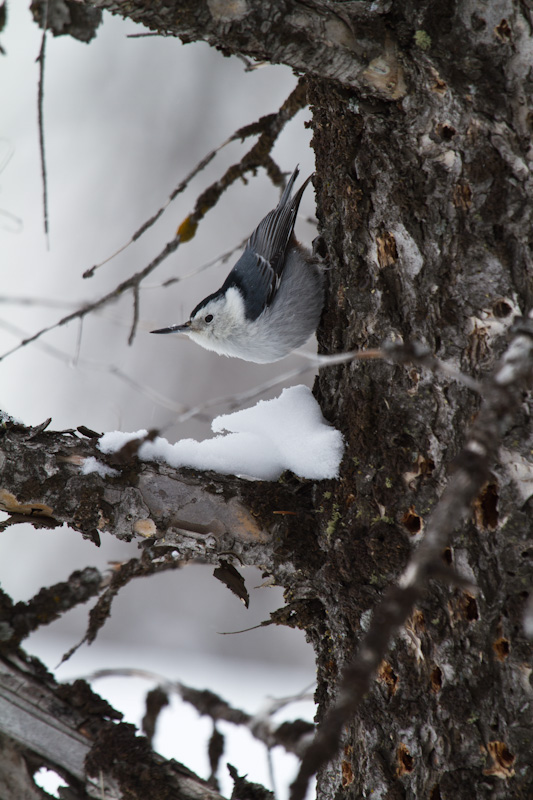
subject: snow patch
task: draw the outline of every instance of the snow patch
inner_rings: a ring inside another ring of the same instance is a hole
[[[261,480],[276,480],[284,470],[290,470],[300,477],[317,480],[337,477],[344,446],[342,434],[324,420],[319,406],[308,387],[296,386],[284,390],[278,398],[267,401],[259,401],[254,407],[215,418],[212,423],[212,431],[220,435],[201,441],[185,439],[173,444],[161,437],[142,443],[138,455],[142,460],[164,462],[175,468],[190,467],[202,470],[213,470],[222,474],[244,475]],[[101,437],[98,446],[103,453],[115,452],[132,439],[146,437],[146,429],[134,433],[110,432]]]
[[[90,457],[85,458],[81,470],[82,474],[86,475],[94,472],[98,473],[102,477],[117,477],[120,473],[116,470],[111,468],[99,461],[94,457],[90,456]]]

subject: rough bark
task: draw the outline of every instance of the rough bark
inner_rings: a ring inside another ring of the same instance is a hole
[[[324,255],[328,262],[329,296],[318,339],[325,353],[379,346],[382,342],[416,340],[475,378],[490,372],[509,343],[511,322],[532,307],[531,161],[533,20],[527,5],[516,0],[398,3],[273,3],[221,0],[159,4],[94,2],[184,40],[203,39],[226,52],[286,63],[305,73],[313,115],[317,208]],[[233,550],[244,563],[260,564],[287,588],[288,620],[304,627],[317,652],[319,716],[322,720],[335,701],[343,669],[351,663],[369,623],[369,614],[404,568],[449,481],[481,401],[477,394],[444,376],[431,374],[415,364],[356,361],[322,370],[315,388],[325,414],[346,436],[347,448],[339,481],[313,485],[297,481],[259,486],[217,476],[176,475],[172,470],[127,462],[116,480],[81,475],[72,457],[94,455],[94,443],[46,432],[7,431],[2,485],[18,514],[36,511],[91,535],[100,528],[128,537],[158,531],[148,550],[170,545],[186,557],[218,562],[222,551]],[[368,692],[344,734],[341,750],[319,774],[319,798],[525,798],[533,795],[531,645],[522,626],[533,566],[531,507],[533,490],[531,396],[524,390],[522,404],[499,420],[502,445],[469,517],[441,557],[473,585],[453,586],[435,578],[382,662]],[[183,486],[200,501],[201,515],[190,519]],[[223,509],[223,528],[209,529]],[[62,492],[66,478],[69,482],[70,506]],[[171,492],[168,506],[161,503],[162,490]]]

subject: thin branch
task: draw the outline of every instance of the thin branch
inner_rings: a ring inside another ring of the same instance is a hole
[[[0,217],[5,218],[5,223],[2,223],[2,228],[7,231],[13,233],[18,233],[22,230],[23,226],[23,222],[21,218],[11,212],[4,209],[0,209]]]
[[[78,308],[81,303],[65,301],[55,299],[49,299],[37,297],[25,296],[12,296],[0,295],[0,303],[7,304],[27,306],[36,306],[61,309]]]
[[[204,412],[219,406],[225,407],[230,411],[260,396],[274,387],[302,376],[312,370],[343,364],[355,360],[389,359],[398,363],[414,362],[463,384],[474,391],[480,392],[480,384],[451,365],[436,358],[424,346],[414,343],[386,345],[381,349],[354,351],[327,356],[308,353],[301,349],[292,353],[306,360],[305,365],[281,374],[241,392],[228,395],[217,396],[194,406],[187,407],[160,393],[144,383],[140,383],[116,366],[79,358],[81,328],[74,363],[81,368],[106,372],[116,377],[141,395],[160,406],[176,413],[177,417],[160,426],[159,431],[161,435],[172,426],[183,423],[194,417],[208,423],[212,417]],[[58,348],[43,342],[38,342],[41,349],[49,355],[71,365],[73,360],[71,356]],[[0,319],[0,326],[18,336],[25,336],[25,332],[17,326]],[[39,300],[30,298],[0,298],[0,302],[12,299],[16,302],[31,304],[38,304]]]
[[[138,285],[133,288],[133,317],[132,324],[130,332],[128,339],[128,345],[132,345],[134,339],[138,324],[139,320],[139,287]]]
[[[60,791],[64,797],[104,798],[179,798],[183,800],[223,800],[220,794],[192,772],[174,761],[168,761],[153,752],[143,740],[138,738],[132,728],[117,722],[121,715],[92,693],[83,681],[58,686],[39,664],[20,655],[4,656],[0,661],[0,748],[4,757],[17,765],[24,754],[33,764],[38,757],[38,763],[59,771],[70,787]],[[29,782],[17,781],[16,787],[10,792],[12,784],[8,784],[9,797],[45,797],[36,788],[29,771]],[[3,787],[7,777],[3,774]]]
[[[186,409],[180,404],[156,391],[144,383],[140,383],[126,373],[117,366],[81,358],[76,354],[74,362],[77,367],[107,373],[117,378],[144,397],[160,406],[176,413],[185,413]],[[70,354],[43,341],[39,341],[35,344],[49,356],[57,359],[70,366],[74,361]],[[18,336],[26,334],[20,328],[0,319],[0,327]],[[205,422],[211,419],[206,415],[199,413],[197,417]]]
[[[230,410],[239,406],[243,402],[254,399],[279,384],[290,381],[312,370],[343,364],[356,360],[365,360],[384,359],[399,363],[414,362],[434,372],[441,374],[463,384],[473,391],[481,392],[481,385],[469,376],[461,372],[451,365],[438,359],[425,347],[416,343],[384,345],[382,349],[370,349],[330,355],[311,354],[301,350],[294,351],[293,355],[298,355],[307,361],[306,365],[277,376],[249,390],[236,394],[223,397],[218,397],[205,401],[182,412],[172,424],[184,422],[215,406],[224,405]]]
[[[264,167],[267,173],[275,185],[283,185],[283,175],[270,155],[274,144],[287,122],[295,116],[307,103],[306,81],[301,78],[294,89],[275,115],[270,115],[261,118],[258,122],[244,128],[237,132],[239,138],[245,135],[249,135],[250,131],[257,132],[262,128],[262,132],[254,146],[243,156],[239,162],[230,166],[220,180],[215,182],[204,191],[197,200],[194,211],[183,221],[178,231],[190,238],[194,236],[199,222],[218,201],[223,192],[237,180],[243,178],[247,172],[254,172],[259,167]]]
[[[214,158],[227,145],[238,140],[243,141],[253,135],[260,135],[258,141],[239,162],[228,169],[222,179],[214,183],[204,191],[196,203],[195,212],[187,217],[181,227],[186,226],[188,235],[186,239],[182,230],[182,240],[185,241],[194,236],[199,221],[216,203],[223,192],[235,181],[260,166],[264,166],[276,183],[281,183],[281,173],[269,158],[269,154],[277,138],[285,125],[306,103],[306,94],[303,83],[299,81],[296,87],[282,105],[276,114],[265,115],[256,122],[239,129],[221,144],[206,155],[191,171],[172,192],[166,201],[132,236],[125,244],[103,261],[98,263],[83,273],[84,278],[92,277],[97,270],[140,238],[161,216],[172,201],[187,188],[189,184]]]
[[[45,151],[44,124],[43,106],[44,100],[44,74],[45,60],[46,42],[48,22],[49,0],[45,0],[44,6],[43,29],[40,51],[37,60],[39,63],[38,106],[39,147],[40,148],[41,171],[43,186],[43,207],[44,229],[48,249],[49,247],[48,199],[47,177]]]
[[[294,354],[306,359],[315,367],[321,368],[331,366],[336,366],[356,360],[365,360],[382,359],[401,364],[408,363],[415,363],[435,373],[440,374],[466,386],[477,393],[481,392],[481,384],[477,381],[459,370],[448,362],[443,361],[434,356],[427,347],[417,342],[391,343],[386,342],[379,349],[371,348],[364,350],[356,350],[332,355],[314,354],[309,354],[302,350],[294,351]]]
[[[61,319],[53,325],[45,327],[0,356],[1,361],[47,333],[75,319],[84,317],[93,311],[115,300],[129,290],[138,291],[142,280],[183,243],[194,237],[199,222],[216,203],[223,192],[234,182],[249,172],[263,165],[274,182],[281,183],[283,175],[271,159],[269,153],[286,122],[305,106],[306,98],[304,83],[301,79],[295,88],[276,114],[261,118],[258,122],[240,129],[234,136],[238,138],[244,138],[254,133],[262,132],[257,142],[242,159],[227,170],[223,177],[206,189],[197,200],[194,211],[181,223],[177,234],[147,266],[120,284],[100,299],[87,304]],[[133,241],[155,222],[165,206],[136,232],[130,241]],[[180,185],[171,196],[170,200],[183,190]],[[94,271],[95,267],[85,273],[83,277],[89,277]],[[205,158],[210,159],[211,154]]]
[[[18,645],[34,631],[45,625],[49,625],[69,610],[89,600],[100,592],[103,578],[99,571],[93,567],[86,567],[85,569],[72,572],[67,581],[57,583],[50,587],[40,589],[36,595],[26,602],[21,601],[11,607],[3,611],[4,616],[3,620],[6,632],[3,638],[3,645],[13,648]],[[35,516],[43,521],[43,526],[47,522],[55,522],[37,509]]]
[[[140,238],[149,228],[153,226],[173,200],[186,189],[193,178],[206,167],[219,151],[232,141],[237,134],[235,134],[213,150],[200,161],[173,191],[163,205],[138,229],[134,233],[128,241],[104,260],[94,265],[83,273],[83,278],[89,278],[93,276],[95,271],[106,264]]]
[[[117,299],[127,291],[135,289],[147,275],[151,273],[167,256],[178,248],[181,241],[180,237],[176,235],[165,247],[146,267],[120,284],[107,294],[100,298],[67,315],[52,325],[46,327],[29,337],[23,340],[17,345],[0,356],[1,361],[31,343],[37,340],[45,334],[70,322],[75,319],[79,319]]]
[[[171,681],[156,673],[145,670],[126,668],[98,670],[84,677],[87,682],[112,677],[137,677],[156,682],[163,692],[176,694],[184,701],[193,706],[200,715],[210,717],[214,722],[223,721],[248,728],[251,734],[269,748],[280,745],[288,752],[301,755],[305,744],[314,730],[314,724],[300,720],[296,720],[276,725],[272,723],[272,716],[281,708],[291,703],[314,698],[310,695],[303,693],[290,697],[273,700],[265,705],[262,711],[255,716],[232,706],[217,694],[207,690],[199,690],[188,686],[178,681]]]
[[[214,266],[218,266],[224,264],[237,252],[243,249],[248,238],[244,238],[240,243],[229,250],[204,263],[190,272],[180,276],[176,276],[168,279],[162,283],[142,286],[144,291],[165,288],[196,276]]]
[[[389,589],[375,611],[368,631],[355,658],[344,670],[336,702],[328,712],[314,740],[305,752],[298,775],[291,788],[291,800],[303,800],[310,778],[338,752],[345,726],[354,716],[370,686],[372,677],[386,654],[392,639],[410,615],[414,606],[426,592],[429,578],[443,576],[439,558],[455,532],[471,511],[471,506],[489,475],[491,467],[497,458],[499,445],[510,413],[519,405],[524,384],[531,379],[533,371],[533,314],[529,317],[516,320],[512,329],[514,336],[495,372],[483,385],[483,403],[456,464],[456,469],[426,525],[424,539],[413,555],[398,584]]]

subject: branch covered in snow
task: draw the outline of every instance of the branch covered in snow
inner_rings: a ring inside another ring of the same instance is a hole
[[[179,567],[189,561],[209,563],[228,571],[233,565],[261,565],[265,571],[292,582],[292,567],[276,557],[276,548],[291,531],[306,532],[312,521],[309,517],[306,484],[299,481],[269,482],[250,481],[213,473],[174,468],[165,463],[142,462],[139,457],[152,440],[157,441],[154,433],[126,438],[119,450],[105,455],[99,447],[99,435],[80,427],[85,437],[73,432],[60,433],[46,430],[50,420],[34,428],[28,428],[5,416],[0,429],[0,509],[10,515],[5,525],[23,521],[51,527],[65,523],[99,545],[102,533],[109,533],[127,541],[135,539],[142,545],[142,556],[119,564],[95,591],[105,589],[91,613],[86,638],[91,641],[109,614],[111,604],[118,591],[133,578]],[[336,449],[335,471],[343,448],[336,430],[324,424],[315,400],[309,394],[311,420],[304,431],[301,446],[289,436],[276,413],[269,422],[285,440],[287,453],[273,440],[268,446],[266,418],[255,419],[252,408],[238,413],[262,429],[259,447],[278,465],[275,469],[298,468],[298,457],[307,469],[315,469],[321,450],[325,464],[329,463],[324,449],[332,436]],[[228,435],[229,445],[224,463],[235,448],[241,453],[240,433]],[[198,468],[207,469],[216,465],[205,460]],[[229,465],[225,472],[237,471]]]

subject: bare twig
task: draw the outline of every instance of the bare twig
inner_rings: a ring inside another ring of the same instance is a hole
[[[44,229],[48,248],[49,246],[48,199],[47,179],[45,150],[43,106],[44,98],[44,74],[46,43],[48,22],[49,0],[45,0],[44,6],[43,29],[40,51],[37,60],[39,63],[38,106],[39,148],[40,146],[41,171],[43,186],[43,207]]]
[[[107,364],[79,357],[76,352],[75,359],[76,367],[107,373],[117,378],[138,393],[152,402],[179,414],[187,412],[184,406],[152,389],[148,384],[138,382],[114,364]],[[35,344],[49,356],[57,359],[68,365],[72,365],[73,359],[70,354],[43,341],[39,341]],[[0,319],[0,327],[18,336],[25,334],[19,327]],[[199,412],[198,418],[209,422],[208,416]]]
[[[172,253],[176,251],[180,244],[194,238],[199,222],[216,203],[224,191],[239,178],[262,165],[275,183],[282,183],[283,174],[275,164],[269,154],[279,134],[288,120],[292,118],[306,104],[306,95],[304,83],[301,79],[276,114],[261,118],[258,122],[240,129],[232,137],[242,139],[254,134],[260,134],[258,141],[242,159],[227,170],[223,177],[205,190],[197,200],[194,211],[181,223],[177,234],[147,266],[120,284],[107,294],[67,315],[54,324],[46,327],[22,341],[16,346],[0,356],[0,361],[49,332],[70,322],[75,319],[81,318],[115,300],[128,291],[132,291],[134,295],[134,320],[128,342],[132,343],[136,327],[135,293],[139,291],[141,282]],[[171,195],[166,204],[132,236],[131,240],[122,249],[140,237],[159,217],[172,199],[187,186],[189,176]],[[217,151],[212,151],[193,171],[192,175],[208,163]],[[84,277],[90,277],[99,264],[84,273]]]
[[[458,526],[463,523],[489,474],[490,468],[497,458],[499,446],[509,414],[518,406],[524,382],[531,379],[533,368],[533,315],[515,321],[512,331],[514,336],[494,374],[483,383],[483,403],[457,462],[457,467],[426,525],[424,539],[410,561],[398,585],[390,588],[375,611],[368,631],[355,658],[344,670],[337,700],[326,716],[314,740],[305,752],[298,775],[291,788],[291,800],[303,800],[309,781],[319,768],[334,757],[340,746],[344,726],[352,719],[370,685],[371,678],[385,655],[393,637],[408,618],[415,604],[426,592],[429,578],[437,576],[434,566],[439,564],[440,555]]]
[[[236,246],[201,265],[190,272],[183,275],[173,277],[166,280],[162,283],[142,286],[144,291],[149,290],[165,288],[190,278],[195,277],[211,267],[224,264],[237,252],[243,249],[247,239],[245,239]]]
[[[176,250],[181,242],[180,237],[176,235],[165,247],[146,267],[120,284],[107,294],[97,300],[91,302],[64,317],[52,325],[46,327],[29,337],[23,340],[13,348],[0,356],[1,361],[31,343],[37,340],[45,334],[74,320],[79,319],[117,299],[127,291],[137,288],[145,277],[152,272],[168,255]]]
[[[294,355],[299,356],[306,361],[305,365],[283,373],[242,392],[214,397],[196,405],[187,407],[160,393],[144,383],[139,383],[117,366],[79,358],[81,331],[80,327],[74,363],[81,368],[107,372],[125,383],[136,392],[177,415],[159,428],[160,435],[174,425],[183,423],[194,417],[203,421],[209,422],[211,418],[206,412],[213,408],[224,407],[230,411],[258,397],[278,385],[294,380],[312,370],[343,364],[355,360],[389,359],[398,363],[413,362],[459,382],[474,391],[480,392],[480,384],[451,365],[436,358],[424,347],[415,342],[399,345],[384,345],[382,349],[372,349],[335,354],[330,356],[307,353],[303,349],[295,351]],[[72,357],[63,351],[44,342],[39,342],[39,346],[48,354],[68,364],[72,363]],[[37,298],[0,298],[0,302],[7,302],[11,301],[29,305],[41,303]],[[18,336],[27,336],[23,330],[1,319],[0,326]],[[56,301],[50,301],[50,305],[54,306]],[[136,326],[139,321],[134,319]]]
[[[139,287],[138,285],[133,288],[133,317],[132,324],[130,332],[128,339],[128,344],[131,345],[134,339],[138,324],[139,318]]]
[[[215,155],[234,139],[230,137],[201,160],[181,182],[173,191],[162,206],[138,229],[134,233],[128,241],[104,260],[94,265],[83,273],[83,278],[89,278],[93,276],[96,270],[103,266],[140,238],[149,228],[153,226],[173,200],[187,188],[192,179],[208,165]]]
[[[163,692],[176,694],[184,701],[193,706],[200,715],[209,716],[214,722],[223,721],[248,728],[251,734],[269,748],[279,745],[284,747],[286,751],[301,755],[305,744],[314,730],[315,725],[301,720],[297,720],[276,725],[272,723],[272,716],[281,708],[291,703],[303,700],[312,700],[312,696],[306,692],[290,697],[272,700],[255,716],[232,706],[216,694],[208,690],[199,690],[188,686],[178,681],[171,681],[156,673],[138,669],[122,668],[99,670],[84,677],[88,682],[111,677],[137,677],[156,682]]]
[[[2,228],[11,232],[19,232],[23,226],[22,220],[14,214],[4,209],[0,209],[0,218],[4,218],[7,224],[2,224]],[[5,169],[12,157],[15,149],[10,145],[8,140],[0,136],[0,142],[5,142],[6,146],[5,154],[0,159],[0,174]],[[6,6],[0,6],[0,17],[2,9]],[[9,225],[11,222],[11,228]]]
[[[132,236],[125,244],[107,258],[84,272],[83,278],[92,277],[97,270],[141,237],[161,216],[172,201],[187,188],[189,184],[214,158],[227,145],[238,140],[243,141],[253,135],[259,135],[258,141],[242,159],[227,170],[223,178],[206,189],[198,199],[193,214],[189,215],[180,227],[182,240],[186,241],[194,236],[199,221],[216,203],[223,192],[240,177],[262,165],[277,184],[281,182],[282,174],[269,157],[273,145],[285,125],[306,103],[306,95],[303,83],[300,81],[276,114],[265,115],[256,122],[239,129],[221,144],[206,155],[176,187],[165,202]]]
[[[312,366],[320,368],[348,363],[355,360],[364,360],[383,359],[402,364],[407,363],[415,363],[435,373],[448,377],[457,382],[478,393],[481,391],[481,384],[477,381],[459,370],[448,362],[443,361],[434,356],[427,347],[417,342],[408,342],[404,343],[384,343],[381,348],[358,350],[329,355],[307,353],[303,350],[295,351],[295,354],[309,361]]]
[[[235,138],[243,138],[253,133],[261,133],[257,142],[239,162],[230,166],[220,180],[208,187],[197,200],[194,211],[184,220],[178,230],[184,237],[190,238],[194,236],[199,222],[205,215],[218,201],[223,192],[237,180],[244,177],[246,173],[253,172],[259,167],[264,167],[272,181],[277,185],[282,185],[283,179],[283,174],[270,156],[274,143],[287,122],[299,111],[304,108],[307,102],[306,84],[304,79],[300,79],[297,85],[276,113],[261,118],[258,122],[240,129],[234,134]]]
[[[37,306],[62,309],[69,309],[79,307],[80,303],[74,302],[70,302],[61,300],[27,296],[12,296],[0,295],[0,303],[25,306]]]

